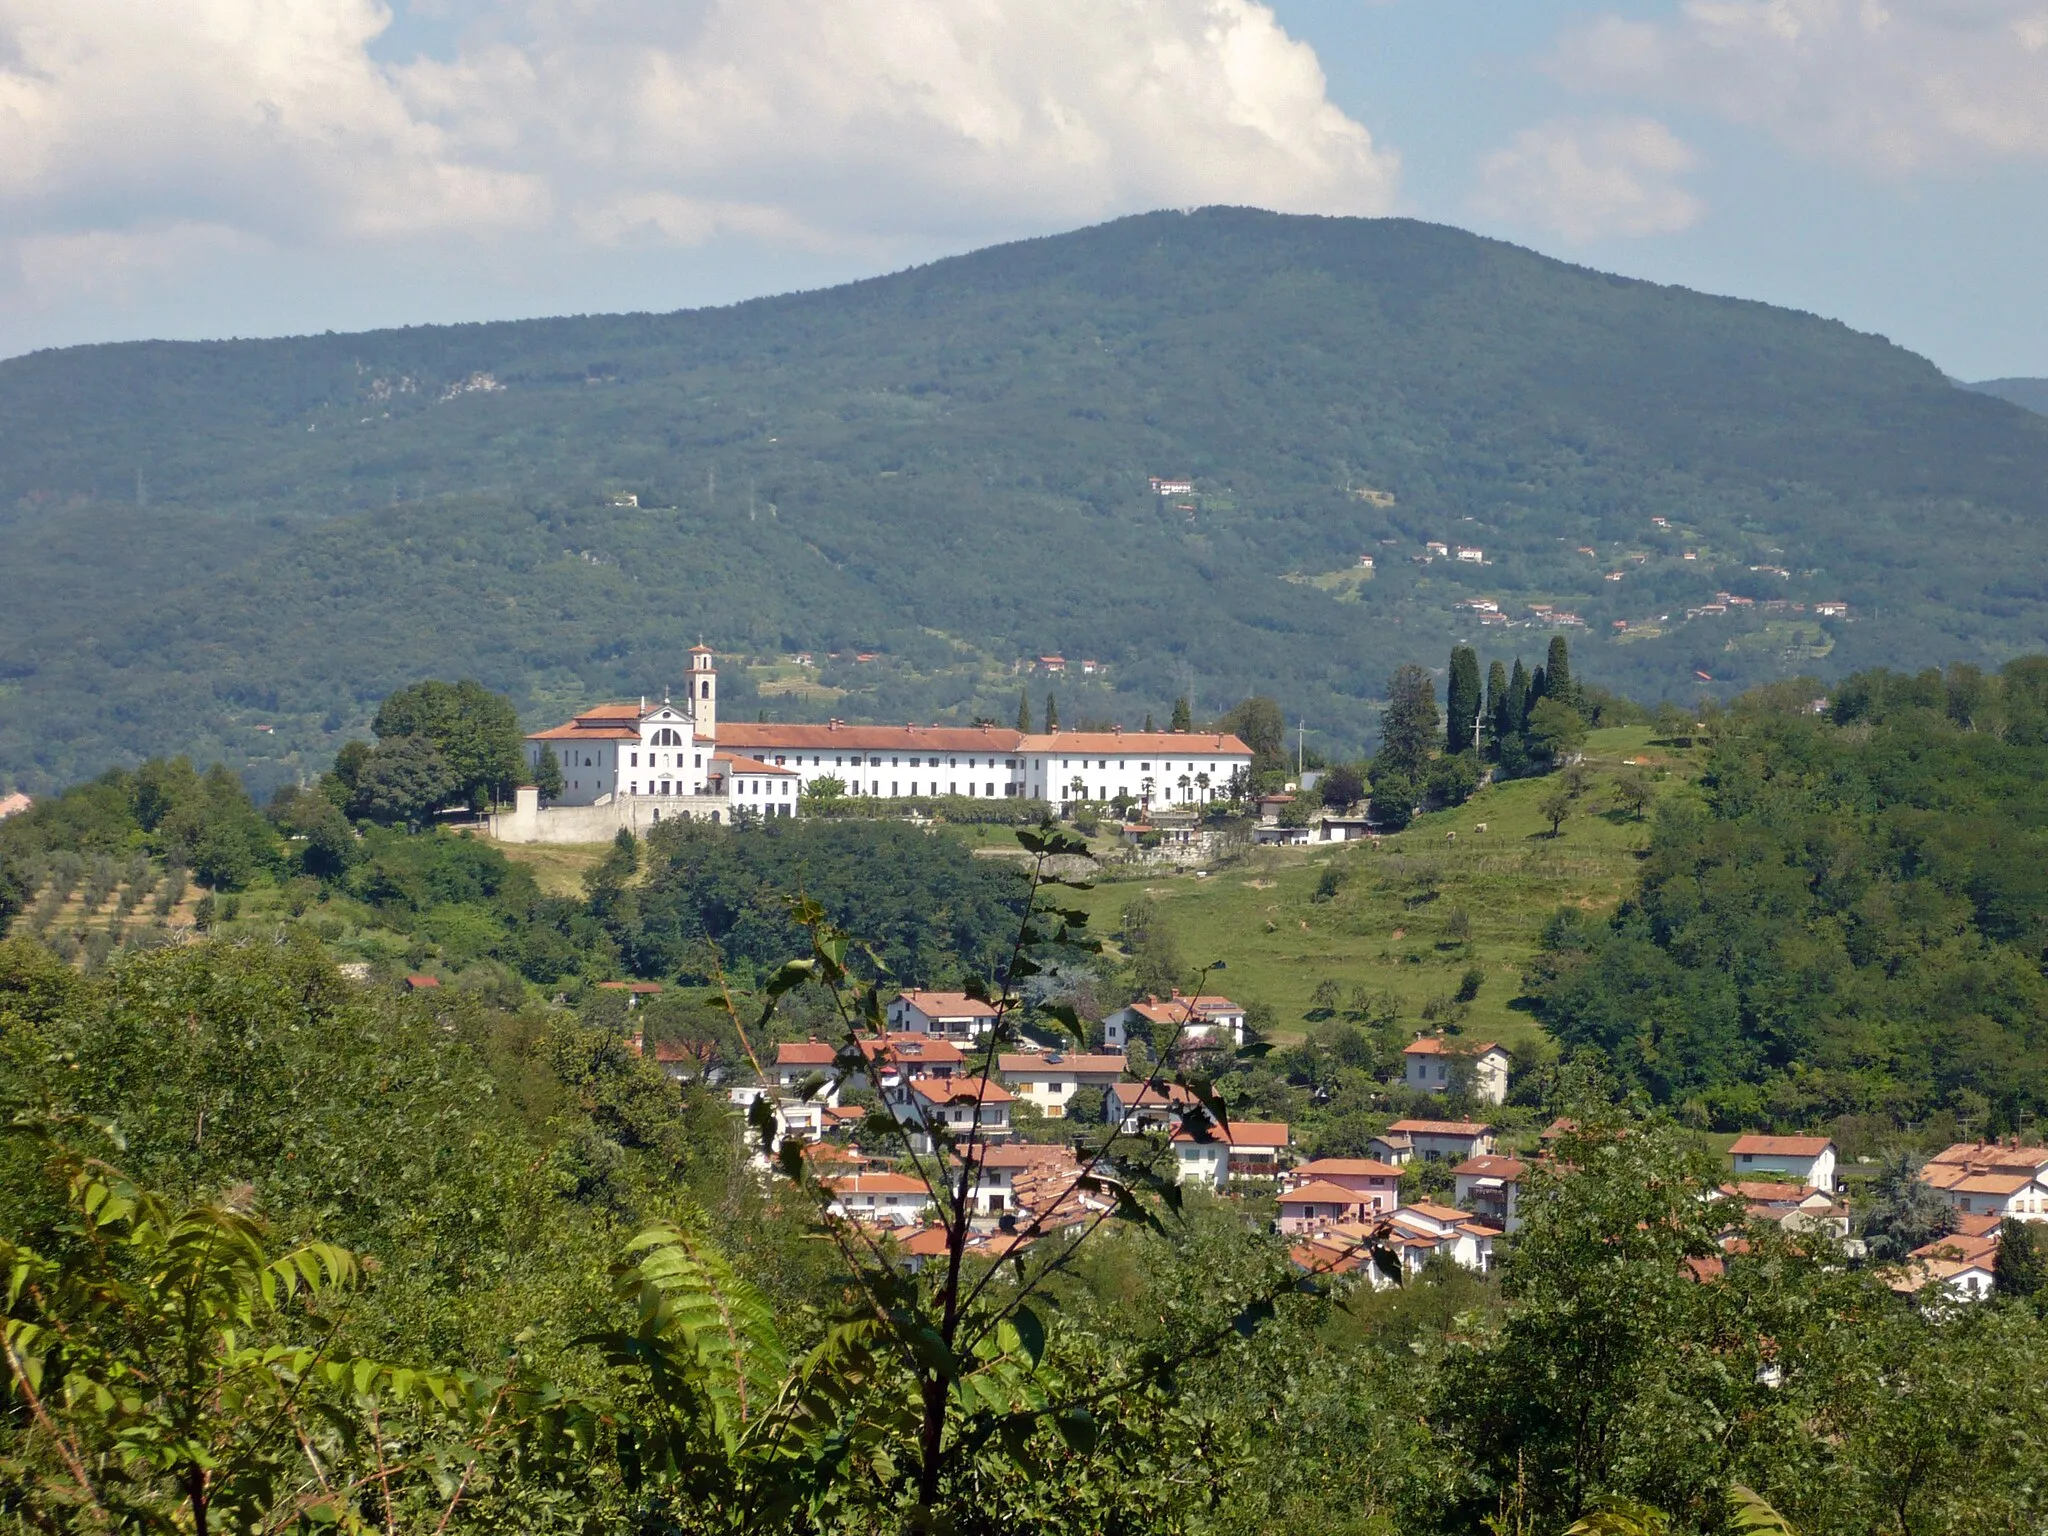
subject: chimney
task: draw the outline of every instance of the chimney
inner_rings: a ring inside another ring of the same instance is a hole
[[[1112,725],[1112,733],[1120,737],[1123,729],[1120,723]]]

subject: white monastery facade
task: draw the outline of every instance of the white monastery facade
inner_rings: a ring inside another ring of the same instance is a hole
[[[807,784],[835,778],[846,795],[879,798],[1035,798],[1065,806],[1128,799],[1148,807],[1193,807],[1228,798],[1234,776],[1251,766],[1252,751],[1236,736],[1212,733],[1111,731],[1024,733],[991,725],[971,727],[719,722],[715,654],[702,644],[692,649],[684,697],[600,705],[526,739],[528,768],[537,772],[545,750],[555,754],[564,788],[544,811],[531,787],[518,790],[513,811],[493,817],[493,835],[515,843],[607,841],[620,827],[641,834],[665,818],[729,822],[738,811],[760,818],[794,815]]]

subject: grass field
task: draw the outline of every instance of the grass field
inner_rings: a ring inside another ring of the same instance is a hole
[[[1609,911],[1633,884],[1655,806],[1639,821],[1614,808],[1611,784],[1624,763],[1640,764],[1660,798],[1692,792],[1694,753],[1652,744],[1652,730],[1644,726],[1593,732],[1585,751],[1590,786],[1555,839],[1536,807],[1557,783],[1551,778],[1518,781],[1483,790],[1464,806],[1420,817],[1408,830],[1369,843],[1255,850],[1243,861],[1207,874],[1145,873],[1106,867],[1095,889],[1074,897],[1105,933],[1113,932],[1124,905],[1147,896],[1157,902],[1188,966],[1221,959],[1228,968],[1213,984],[1243,1002],[1264,1002],[1275,1010],[1283,1043],[1316,1028],[1318,988],[1332,982],[1344,1008],[1357,992],[1392,995],[1402,1020],[1419,1023],[1432,1000],[1448,1003],[1469,967],[1484,978],[1461,1023],[1465,1033],[1514,1043],[1537,1032],[1528,1015],[1510,1006],[1544,923],[1559,906]],[[607,844],[501,846],[553,892],[580,896],[582,876],[606,853]],[[1015,848],[1014,831],[1001,826],[949,826],[942,830],[992,857]]]
[[[1523,780],[1483,790],[1464,806],[1418,818],[1411,828],[1373,843],[1255,851],[1246,863],[1210,873],[1107,879],[1078,899],[1104,930],[1114,930],[1121,907],[1142,895],[1155,899],[1190,967],[1221,958],[1228,968],[1214,983],[1241,1002],[1265,1002],[1275,1009],[1283,1042],[1313,1029],[1317,988],[1331,980],[1347,1004],[1356,989],[1393,995],[1404,1020],[1418,1022],[1431,999],[1449,999],[1467,968],[1477,967],[1485,978],[1463,1024],[1465,1032],[1510,1043],[1536,1032],[1532,1020],[1509,1006],[1545,921],[1561,905],[1609,911],[1632,885],[1654,809],[1639,822],[1612,808],[1611,778],[1627,759],[1642,760],[1660,797],[1690,792],[1691,754],[1652,746],[1648,727],[1595,732],[1585,752],[1593,783],[1555,840],[1536,809],[1556,780]],[[1326,900],[1315,899],[1328,874],[1337,888]]]

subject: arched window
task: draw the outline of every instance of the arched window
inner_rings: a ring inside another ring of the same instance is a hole
[[[651,740],[651,744],[657,746],[679,746],[683,743],[680,735],[674,728],[664,727],[657,730]]]

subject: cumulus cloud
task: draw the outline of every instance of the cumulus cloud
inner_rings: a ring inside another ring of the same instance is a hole
[[[1654,22],[1609,15],[1565,36],[1548,65],[1555,77],[1581,90],[1697,105],[1733,121],[1762,128],[1797,149],[1846,161],[1883,175],[1947,168],[1990,159],[2048,157],[2048,5],[2041,0],[1687,0],[1674,21]]]
[[[469,238],[556,247],[699,243],[730,232],[828,249],[883,249],[906,236],[974,238],[1047,228],[1147,207],[1239,200],[1297,212],[1376,213],[1394,202],[1398,160],[1328,100],[1318,59],[1257,0],[694,0],[470,0],[453,48],[392,60],[392,11],[368,0],[0,0],[0,274],[59,283],[67,250],[126,280],[146,281],[153,238],[169,260],[197,259],[218,242],[263,242],[279,251]]]
[[[1696,223],[1705,205],[1677,181],[1696,164],[1695,154],[1660,121],[1639,117],[1603,117],[1592,119],[1554,119],[1520,132],[1508,145],[1483,159],[1475,205],[1480,213],[1518,227],[1543,229],[1576,244],[1614,235],[1636,237],[1677,232]]]

